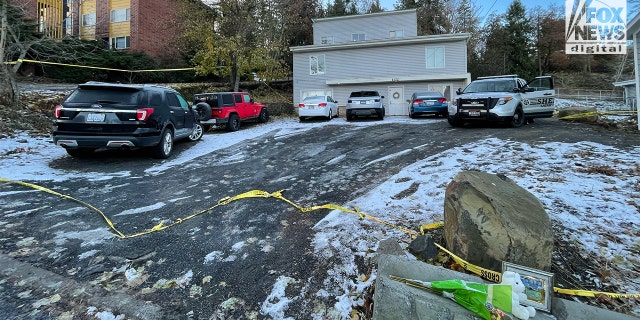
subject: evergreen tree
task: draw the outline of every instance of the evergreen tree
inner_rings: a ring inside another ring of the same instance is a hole
[[[505,27],[506,31],[506,71],[510,74],[517,74],[522,77],[529,78],[536,74],[536,66],[533,61],[534,37],[532,24],[527,16],[525,7],[520,0],[514,0],[509,7],[506,14],[506,23]]]

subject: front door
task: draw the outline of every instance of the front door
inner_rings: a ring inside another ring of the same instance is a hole
[[[528,89],[522,95],[522,102],[525,114],[532,116],[545,117],[549,117],[553,114],[554,106],[555,91],[553,85],[553,78],[549,76],[540,76],[531,81],[524,87]]]
[[[404,99],[403,86],[389,86],[388,89],[387,101],[388,101],[387,115],[408,115],[408,109],[406,101]]]

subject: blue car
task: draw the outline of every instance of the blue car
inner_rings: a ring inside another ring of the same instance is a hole
[[[433,115],[437,116],[439,115],[446,118],[448,114],[448,102],[441,92],[433,91],[421,91],[413,93],[411,99],[406,101],[409,102],[409,117],[414,118],[420,115]]]

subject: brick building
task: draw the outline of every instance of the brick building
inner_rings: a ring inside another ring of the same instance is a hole
[[[179,9],[179,1],[171,0],[9,0],[12,4],[24,8],[28,18],[38,21],[40,31],[53,38],[61,38],[66,35],[88,40],[97,40],[107,44],[112,48],[122,50],[142,51],[157,59],[174,56],[176,52],[171,43],[174,36],[180,33],[176,26],[177,13]]]

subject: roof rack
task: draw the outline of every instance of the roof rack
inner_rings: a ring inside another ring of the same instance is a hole
[[[511,75],[507,75],[491,76],[479,77],[476,79],[483,79],[500,78],[517,78],[518,76],[517,74],[513,74]]]

